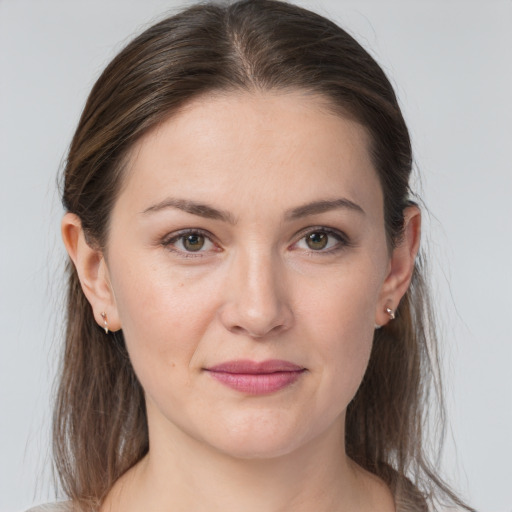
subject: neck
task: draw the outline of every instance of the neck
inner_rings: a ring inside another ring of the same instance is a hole
[[[297,512],[350,512],[371,510],[368,505],[369,488],[368,475],[345,455],[343,424],[341,419],[328,431],[293,452],[270,458],[236,458],[218,451],[188,436],[176,428],[172,436],[150,426],[150,452],[117,482],[101,510],[105,512],[152,510],[160,512],[173,512],[177,510],[219,512],[262,512],[280,512],[290,510]]]
[[[174,512],[178,510],[218,512],[236,511],[253,512],[281,512],[289,510],[296,512],[364,512],[377,509],[384,511],[394,511],[393,500],[386,486],[374,476],[367,473],[346,456],[344,444],[344,418],[340,418],[326,432],[295,450],[277,456],[265,458],[233,457],[189,436],[176,427],[167,428],[149,423],[150,450],[144,458],[117,481],[101,508],[102,512],[128,512],[144,510],[154,510],[160,512]]]

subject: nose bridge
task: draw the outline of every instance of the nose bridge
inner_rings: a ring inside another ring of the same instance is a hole
[[[264,248],[252,246],[248,246],[238,251],[232,262],[233,266],[230,270],[231,277],[228,284],[230,291],[224,317],[225,324],[228,329],[243,332],[253,337],[262,337],[272,332],[277,332],[289,327],[292,319],[291,311],[282,281],[284,277],[279,258],[268,246]]]
[[[249,304],[254,303],[254,308],[257,309],[267,305],[269,310],[278,303],[278,275],[277,262],[274,254],[270,251],[250,251],[242,261],[242,272],[245,276],[248,294],[244,298]]]

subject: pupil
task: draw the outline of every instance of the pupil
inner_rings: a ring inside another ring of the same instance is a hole
[[[328,238],[326,234],[324,233],[318,232],[320,233],[313,233],[308,236],[307,240],[308,246],[312,249],[317,250],[325,248],[327,244],[327,240]]]
[[[204,237],[201,235],[188,235],[187,237],[186,235],[184,242],[184,246],[187,250],[192,251],[197,251],[201,249],[203,247],[204,243]]]

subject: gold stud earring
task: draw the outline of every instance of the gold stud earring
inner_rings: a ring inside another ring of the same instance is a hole
[[[104,324],[103,328],[106,334],[108,334],[109,330],[108,327],[107,316],[106,312],[102,312],[101,315],[102,318],[104,322]]]
[[[389,316],[391,320],[394,320],[395,318],[395,311],[388,307],[386,307],[385,310],[386,312]]]

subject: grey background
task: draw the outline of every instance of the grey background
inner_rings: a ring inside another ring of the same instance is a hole
[[[512,0],[431,0],[364,0],[356,1],[318,0],[300,2],[344,25],[377,58],[394,83],[412,134],[417,166],[422,177],[418,186],[431,213],[425,216],[425,242],[429,242],[436,303],[443,328],[443,360],[451,425],[443,465],[445,474],[480,511],[507,512],[512,511],[512,446],[511,297],[512,207],[511,130],[512,114]],[[54,498],[50,482],[48,433],[53,379],[61,336],[63,251],[59,234],[60,206],[54,182],[86,97],[96,77],[111,58],[137,32],[183,2],[155,0],[0,0],[0,328],[0,511],[14,511]]]

